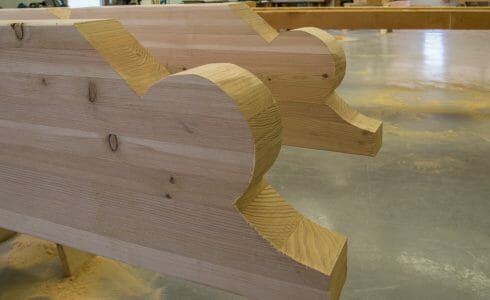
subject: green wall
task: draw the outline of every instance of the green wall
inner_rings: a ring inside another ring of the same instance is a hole
[[[0,6],[4,8],[17,8],[17,7],[19,3],[23,3],[28,6],[31,2],[42,2],[42,0],[0,0]]]

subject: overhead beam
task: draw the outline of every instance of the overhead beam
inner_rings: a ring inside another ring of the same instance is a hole
[[[490,8],[466,8],[460,7],[456,8],[432,7],[373,7],[351,8],[308,8],[251,8],[256,12],[272,26],[277,29],[292,29],[304,27],[318,27],[324,29],[444,29],[458,30],[467,29],[474,29],[481,30],[490,29]]]

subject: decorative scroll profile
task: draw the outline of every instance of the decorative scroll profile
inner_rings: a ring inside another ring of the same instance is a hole
[[[337,299],[346,275],[346,238],[315,224],[292,208],[263,178],[274,162],[281,148],[282,130],[279,106],[264,83],[247,70],[232,64],[209,64],[171,75],[117,20],[76,21],[25,21],[21,23],[28,40],[18,40],[11,26],[21,21],[0,22],[0,88],[3,92],[0,97],[5,109],[0,112],[0,138],[4,141],[0,154],[0,227],[37,236],[64,245],[209,285],[257,299]]]

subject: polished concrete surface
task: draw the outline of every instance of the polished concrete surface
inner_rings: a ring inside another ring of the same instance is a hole
[[[396,31],[385,35],[374,31],[339,31],[331,32],[341,39],[347,54],[348,71],[338,93],[361,112],[384,120],[384,144],[378,156],[373,158],[288,147],[284,147],[276,164],[268,175],[275,188],[298,209],[318,223],[349,237],[348,278],[341,299],[490,299],[490,31]],[[20,236],[0,246],[0,299],[25,298],[32,295],[40,299],[62,299],[56,293],[75,299],[244,299],[225,292],[166,276],[108,261],[98,261],[87,268],[85,273],[69,281],[61,281],[59,264],[51,244]],[[36,264],[24,266],[28,271],[15,270],[11,265],[28,261],[29,255],[37,257]],[[1,293],[15,286],[18,294]]]
[[[348,276],[342,299],[490,299],[490,31],[397,31],[384,35],[376,31],[332,32],[345,37],[343,44],[347,55],[348,68],[346,77],[338,90],[342,97],[365,114],[382,119],[384,123],[384,144],[377,157],[370,158],[285,147],[269,177],[276,188],[301,211],[322,225],[347,235],[349,239]]]

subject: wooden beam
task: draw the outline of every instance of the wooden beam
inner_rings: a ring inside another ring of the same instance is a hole
[[[490,8],[467,8],[453,7],[449,8],[437,7],[411,7],[407,8],[403,7],[365,7],[359,8],[354,7],[350,8],[252,8],[275,29],[292,29],[311,26],[326,29],[382,29],[386,28],[395,29],[471,29],[486,30],[490,29]]]
[[[73,20],[46,20],[42,21],[0,21],[0,142],[0,226],[88,252],[109,257],[167,274],[202,283],[255,299],[338,299],[346,276],[347,238],[313,223],[288,204],[263,178],[280,151],[282,131],[279,108],[268,88],[250,72],[233,64],[211,64],[171,74],[116,20],[77,21]]]
[[[29,19],[70,18],[77,19],[112,18],[120,20],[131,33],[172,73],[177,72],[207,63],[228,62],[239,65],[249,70],[257,76],[269,87],[280,106],[284,129],[284,143],[288,145],[357,154],[374,156],[381,147],[382,125],[380,121],[363,116],[335,94],[335,89],[341,82],[345,74],[345,55],[340,45],[335,38],[322,30],[305,28],[279,34],[245,4],[195,5],[187,5],[88,8],[78,9],[42,9],[0,10],[0,19]]]

